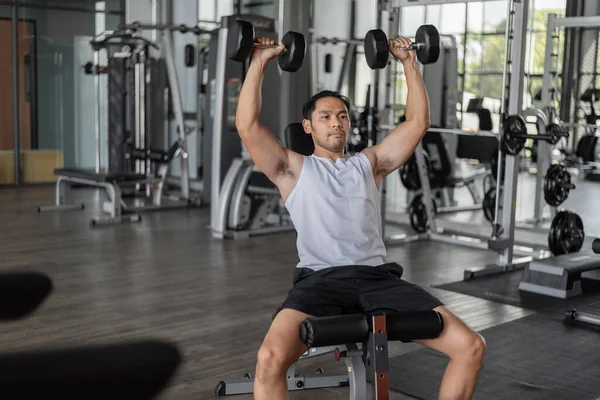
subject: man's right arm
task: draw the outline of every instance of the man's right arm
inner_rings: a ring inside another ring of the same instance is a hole
[[[300,170],[293,165],[299,162],[294,155],[299,156],[284,148],[270,130],[259,122],[259,118],[261,106],[261,89],[267,62],[256,56],[250,64],[240,93],[236,115],[236,127],[240,137],[257,167],[275,184],[282,189],[280,185],[282,181],[296,180],[294,172]]]

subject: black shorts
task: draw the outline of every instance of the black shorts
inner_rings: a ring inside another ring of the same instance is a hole
[[[283,304],[276,311],[273,317],[282,309],[289,308],[315,316],[327,316],[362,313],[368,313],[377,311],[392,312],[400,312],[429,310],[444,305],[441,301],[420,287],[402,280],[403,268],[396,263],[387,263],[375,267],[356,265],[333,267],[315,271],[308,268],[296,268],[294,275],[294,284]]]

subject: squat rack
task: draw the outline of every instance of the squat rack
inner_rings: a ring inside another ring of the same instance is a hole
[[[420,235],[392,237],[386,238],[387,244],[405,243],[420,240],[431,240],[481,249],[492,250],[499,254],[497,263],[482,267],[468,268],[464,271],[464,280],[479,276],[521,268],[534,258],[544,258],[550,256],[548,251],[515,246],[515,227],[518,168],[520,161],[520,155],[505,154],[503,169],[498,167],[496,183],[504,189],[496,191],[495,212],[495,219],[491,238],[486,242],[480,239],[444,234],[438,229],[434,216],[434,209],[423,151],[423,145],[421,141],[415,150],[415,156],[422,188],[425,210],[429,224],[427,232]],[[503,132],[504,117],[511,115],[523,115],[522,96],[524,85],[524,69],[529,0],[509,0],[507,6],[507,17],[505,33],[505,61],[503,71],[501,118],[499,132]],[[378,21],[382,21],[382,29],[387,30],[389,35],[397,35],[397,30],[389,29],[394,25],[383,21],[398,21],[399,7],[406,6],[441,4],[440,0],[382,0],[378,2],[379,8]],[[374,71],[374,86],[378,88],[384,100],[389,100],[389,81],[382,71]],[[381,132],[385,134],[396,127],[393,109],[389,108],[386,122],[379,126]],[[502,159],[502,135],[480,131],[479,135],[495,136],[499,141],[498,160]],[[385,179],[382,185],[382,215],[386,214],[385,199]],[[457,129],[445,129],[446,133],[463,134],[473,134]],[[442,3],[463,3],[476,0],[450,0]],[[376,106],[374,95],[371,97],[371,107]],[[514,258],[515,254],[524,255],[523,259]],[[380,104],[389,103],[385,101]]]
[[[543,78],[540,108],[549,116],[556,114],[553,104],[556,99],[556,92],[554,83],[556,83],[559,74],[558,69],[558,53],[554,53],[555,45],[555,40],[559,38],[555,31],[560,28],[600,28],[600,16],[566,17],[560,17],[555,14],[549,14],[547,21],[546,46],[545,49]],[[538,151],[534,208],[534,215],[531,221],[526,221],[531,223],[534,229],[539,227],[547,221],[542,214],[544,203],[544,199],[542,195],[545,174],[550,166],[552,149],[550,144],[542,141],[538,143]],[[551,206],[551,217],[553,218],[556,213],[556,208]],[[570,123],[561,123],[562,126],[573,127]]]

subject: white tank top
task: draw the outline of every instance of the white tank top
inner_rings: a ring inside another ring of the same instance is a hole
[[[300,261],[297,266],[317,270],[330,267],[349,265],[379,265],[385,263],[386,251],[381,235],[382,226],[379,195],[370,161],[362,152],[347,158],[340,158],[335,161],[313,155],[305,156],[297,183],[285,203],[297,232],[297,248]]]

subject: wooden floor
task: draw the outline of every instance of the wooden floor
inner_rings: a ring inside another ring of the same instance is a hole
[[[89,218],[95,211],[91,204],[99,199],[98,192],[80,188],[75,194],[87,204],[86,210],[37,215],[37,205],[52,203],[54,196],[53,186],[0,190],[0,221],[0,255],[2,270],[41,270],[52,278],[56,290],[38,312],[24,320],[0,325],[0,351],[15,351],[48,347],[102,343],[143,338],[167,339],[179,345],[185,360],[162,399],[207,399],[213,397],[216,382],[221,379],[242,377],[245,372],[253,373],[256,352],[269,326],[272,313],[284,298],[291,285],[292,275],[297,259],[294,233],[281,234],[236,241],[221,241],[212,238],[207,227],[209,220],[209,209],[174,210],[145,214],[142,222],[95,228],[89,227]],[[460,280],[465,267],[493,262],[497,257],[491,253],[438,243],[422,242],[389,248],[389,259],[404,265],[406,280],[422,285],[441,299],[473,328],[479,330],[524,316],[529,312],[518,308],[432,288],[431,285]],[[348,399],[347,390],[342,388],[293,393],[291,399]],[[300,370],[313,370],[321,366],[328,372],[344,371],[343,363],[336,363],[332,358],[307,360],[299,365]],[[413,350],[417,345],[395,344],[391,349],[392,355]],[[249,394],[232,398],[250,399]],[[395,393],[393,399],[408,398]]]

